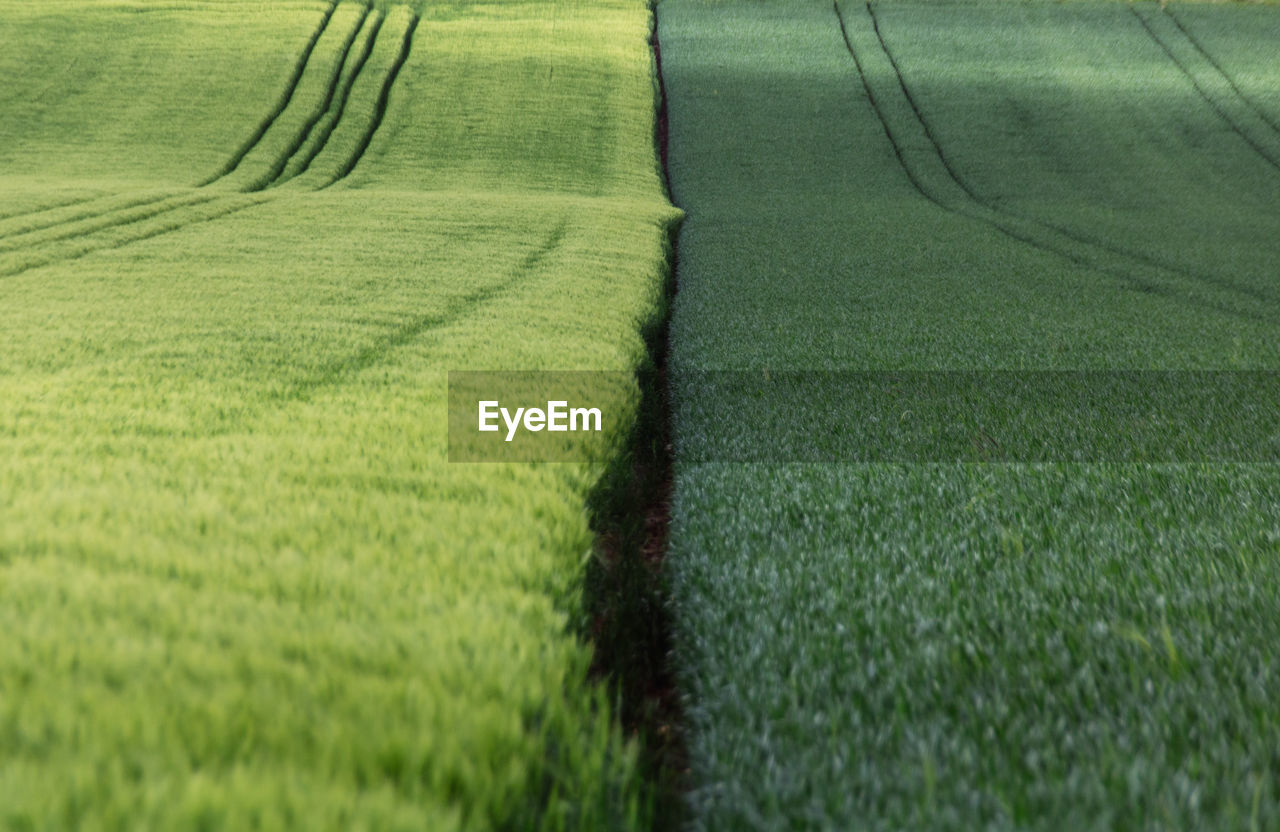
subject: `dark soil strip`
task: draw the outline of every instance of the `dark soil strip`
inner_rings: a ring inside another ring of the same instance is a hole
[[[372,10],[371,6],[366,5],[361,15],[346,38],[333,65],[327,84],[324,98],[311,114],[295,136],[289,147],[277,159],[269,171],[260,179],[247,189],[251,191],[261,190],[274,183],[279,179],[290,159],[302,148],[315,126],[327,113],[337,92],[341,74],[356,40]]]
[[[1162,7],[1164,12],[1192,45],[1228,84],[1239,98],[1243,102],[1265,123],[1276,133],[1280,136],[1280,125],[1239,88],[1233,77],[1212,55],[1168,7]]]
[[[374,117],[353,154],[336,176],[322,187],[328,187],[349,175],[363,157],[385,117],[390,92],[401,69],[409,57],[415,32],[420,19],[419,15],[414,12],[404,35],[400,50],[382,86],[375,107]]]
[[[379,14],[373,23],[364,45],[346,81],[339,92],[336,104],[332,108],[331,115],[326,119],[316,140],[302,159],[300,165],[293,175],[297,176],[306,171],[319,153],[323,150],[343,115],[352,89],[357,79],[363,70],[372,52],[386,18],[385,14]]]
[[[608,685],[620,708],[619,717],[625,733],[641,742],[644,773],[654,792],[653,828],[674,830],[682,824],[688,767],[683,712],[671,662],[672,622],[663,568],[667,551],[673,481],[671,422],[667,367],[671,305],[678,286],[677,228],[672,226],[666,242],[669,264],[661,305],[642,328],[649,359],[637,374],[642,397],[628,453],[609,468],[591,498],[592,524],[597,537],[596,552],[587,572],[588,635],[594,646],[592,676]],[[668,167],[668,122],[656,12],[654,8],[652,42],[658,86],[655,143],[668,195],[672,194]]]
[[[279,116],[288,106],[318,41],[326,29],[338,5],[338,0],[331,0],[317,28],[315,29],[300,55],[284,91],[273,110],[266,116],[251,135],[233,155],[219,172],[199,183],[198,187],[206,186],[232,173],[248,154],[258,143]]]
[[[866,6],[878,43],[893,69],[903,94],[938,158],[951,179],[973,202],[994,213],[1042,227],[1075,242],[1142,265],[1156,270],[1210,284],[1226,290],[1242,293],[1258,301],[1274,305],[1277,298],[1258,289],[1210,274],[1198,273],[1177,265],[1165,262],[1147,254],[1122,247],[1092,235],[1081,233],[1067,227],[1003,206],[979,193],[966,178],[961,175],[945,151],[906,82],[898,61],[886,42],[871,3],[867,1]],[[1132,281],[1138,281],[1143,289],[1150,291],[1155,285],[1130,276]],[[1075,262],[1097,269],[1097,265],[1077,260]]]
[[[1179,59],[1165,42],[1159,37],[1145,17],[1131,4],[1129,9],[1150,37],[1176,66],[1192,85],[1198,94],[1220,119],[1262,159],[1272,168],[1280,173],[1280,163],[1246,133],[1241,127],[1208,93],[1196,79],[1184,62]]]
[[[658,87],[657,98],[655,110],[656,114],[656,141],[663,180],[668,200],[674,202],[674,196],[669,169],[669,130],[666,87],[662,71],[661,47],[657,31],[656,7],[653,13],[653,32],[651,38],[652,49],[654,53],[655,71]],[[675,251],[673,239],[672,255],[673,271]]]

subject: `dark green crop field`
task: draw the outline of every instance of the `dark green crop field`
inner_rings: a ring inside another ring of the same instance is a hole
[[[1280,472],[1274,464],[1128,461],[851,463],[838,433],[803,435],[809,465],[787,458],[785,449],[815,421],[800,401],[791,431],[757,415],[769,406],[771,376],[814,371],[809,406],[830,425],[842,371],[1280,370],[1280,56],[1280,15],[1275,8],[1104,3],[904,2],[663,2],[658,9],[674,200],[685,212],[670,346],[676,467],[671,569],[677,670],[687,703],[693,825],[702,829],[1273,829],[1280,823],[1280,654]],[[762,382],[708,388],[706,371],[738,370]],[[1048,414],[1027,428],[1051,438],[1068,428]],[[742,448],[767,449],[755,464],[730,464]]]
[[[0,829],[124,830],[626,828],[642,824],[646,800],[633,749],[611,720],[612,703],[587,678],[591,652],[580,638],[582,579],[593,542],[586,505],[601,465],[447,465],[446,371],[472,369],[632,370],[646,359],[641,329],[661,308],[668,226],[677,216],[664,197],[655,150],[650,14],[643,2],[521,3],[0,1],[0,14]]]

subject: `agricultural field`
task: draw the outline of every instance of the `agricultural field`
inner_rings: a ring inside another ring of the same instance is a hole
[[[436,3],[375,0],[0,0],[0,633],[0,830],[971,829],[1275,829],[1280,821],[1280,398],[1280,6],[1078,0],[454,0]],[[590,371],[616,424],[600,438],[565,440],[569,462],[457,462],[451,451],[450,372]]]
[[[886,450],[860,455],[842,428],[860,420],[846,387],[869,374],[1023,374],[1050,371],[1105,381],[1121,370],[1157,371],[1166,385],[1280,368],[1280,59],[1280,15],[1275,7],[1105,2],[716,2],[663,0],[656,11],[669,118],[672,200],[685,211],[669,348],[676,462],[669,570],[677,674],[687,710],[691,824],[697,829],[1271,829],[1280,825],[1280,719],[1273,696],[1280,677],[1280,469],[1268,463],[1095,454],[983,462],[979,432],[933,456],[902,461]],[[1026,433],[1052,443],[1075,427],[1051,411],[1022,424]]]
[[[446,371],[474,369],[634,370],[648,359],[641,331],[662,310],[669,233],[680,216],[666,201],[656,156],[651,11],[636,0],[472,3],[0,0],[0,463],[0,829],[594,829],[643,827],[651,802],[603,687],[589,681],[582,577],[594,543],[587,505],[608,462],[551,465],[446,464]],[[637,389],[618,393],[621,413],[634,412]]]

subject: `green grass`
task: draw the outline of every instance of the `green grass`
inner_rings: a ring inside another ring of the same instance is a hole
[[[334,73],[362,8],[340,2],[285,99],[300,54],[325,17],[325,3],[85,3],[0,3],[6,36],[0,114],[0,548],[0,829],[342,829],[627,828],[642,824],[647,801],[632,749],[611,725],[611,705],[586,679],[590,651],[579,640],[581,578],[593,545],[586,505],[602,469],[589,465],[451,466],[445,462],[446,371],[465,369],[633,369],[645,360],[641,328],[661,305],[667,227],[676,216],[663,197],[654,159],[649,11],[637,2],[378,5],[379,35],[369,46],[369,22]]]
[[[705,829],[1272,828],[1280,817],[1280,714],[1266,692],[1276,684],[1280,607],[1280,477],[1274,465],[1031,464],[849,464],[841,435],[802,433],[833,414],[798,411],[790,434],[754,411],[769,385],[707,388],[705,370],[822,371],[838,386],[839,371],[940,370],[1280,369],[1275,211],[1280,173],[1268,160],[1280,141],[1256,110],[1275,119],[1274,9],[1170,7],[1240,88],[1234,89],[1155,4],[919,3],[840,3],[840,19],[828,3],[664,1],[657,11],[670,113],[673,198],[688,214],[680,235],[680,282],[671,329],[676,466],[671,567],[677,666],[688,705],[693,825]],[[759,465],[727,464],[737,448],[767,448]],[[785,464],[798,443],[828,464]],[[1030,427],[1052,438],[1067,427],[1047,417]],[[815,390],[823,403],[843,400],[839,387]]]

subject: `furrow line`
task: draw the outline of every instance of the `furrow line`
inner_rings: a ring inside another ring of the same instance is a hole
[[[1226,82],[1242,102],[1247,106],[1276,134],[1280,136],[1280,123],[1267,113],[1249,96],[1244,93],[1237,84],[1232,74],[1224,68],[1191,32],[1173,12],[1169,7],[1165,6],[1161,8],[1186,39]]]
[[[952,214],[977,221],[995,229],[1011,239],[1066,260],[1078,266],[1108,273],[1105,269],[1068,250],[1064,250],[1044,243],[990,217],[979,211],[967,210],[950,204],[929,190],[907,160],[903,147],[890,125],[884,106],[873,91],[866,70],[852,43],[843,14],[840,10],[838,0],[834,0],[833,6],[846,47],[854,62],[866,94],[897,159],[901,168],[914,188],[932,204]],[[1157,292],[1160,288],[1125,273],[1118,273],[1121,277],[1136,284],[1145,291]]]
[[[887,45],[880,28],[878,19],[870,2],[866,2],[865,5],[875,36],[891,67],[904,97],[947,174],[964,193],[975,202],[985,204],[984,200],[980,198],[964,177],[960,176],[942,147],[916,100],[908,87],[896,58]]]
[[[1262,159],[1272,168],[1280,173],[1280,161],[1273,157],[1244,130],[1241,126],[1204,87],[1184,61],[1178,57],[1171,47],[1159,36],[1146,18],[1131,4],[1129,9],[1150,38],[1165,54],[1192,85],[1200,97],[1224,123]]]
[[[11,213],[0,215],[0,222],[4,222],[12,219],[16,219],[56,210],[63,208],[71,207],[104,198],[101,196],[91,196],[72,199],[35,209],[26,210],[22,210]]]
[[[258,143],[287,107],[291,100],[320,38],[326,30],[340,1],[331,0],[296,61],[290,77],[281,96],[274,107],[217,173],[194,186],[200,189],[220,180],[233,172]],[[123,210],[148,206],[173,198],[175,194],[171,192],[153,197],[148,197],[105,209],[87,209],[71,216],[24,227],[14,231],[0,233],[0,240],[6,240],[62,225],[69,224]],[[74,200],[28,212],[20,212],[0,218],[0,222],[109,199],[117,195],[107,195]],[[36,244],[78,236],[79,232],[43,240]],[[19,247],[0,247],[0,251],[13,250]],[[108,223],[85,234],[115,224]]]
[[[198,187],[206,186],[223,178],[232,173],[260,141],[269,129],[288,106],[302,77],[317,43],[327,28],[340,0],[331,0],[320,22],[301,52],[283,93],[276,105],[222,168],[210,178],[198,183]]]
[[[901,146],[892,129],[881,103],[871,87],[864,67],[850,39],[844,18],[839,6],[838,0],[833,0],[833,5],[843,40],[856,68],[866,96],[888,141],[900,167],[915,190],[935,206],[952,213],[958,213],[955,209],[945,204],[926,189],[907,162]]]
[[[0,278],[15,276],[34,269],[58,263],[76,260],[93,253],[117,249],[206,222],[222,218],[265,202],[267,198],[259,196],[208,215],[174,222],[154,228],[119,241],[105,242],[101,245],[89,245],[81,249],[63,254],[53,255],[6,270],[0,271]],[[181,207],[194,207],[190,205]]]
[[[154,200],[140,210],[131,212],[82,227],[50,235],[39,239],[13,243],[9,241],[0,245],[0,253],[6,253],[89,235],[97,232],[140,222],[182,208],[205,203],[216,199],[218,195],[197,190],[167,200],[180,200],[175,203],[157,207]],[[92,217],[100,220],[110,216],[112,211]],[[130,211],[126,207],[115,211]],[[34,230],[31,234],[39,234]]]
[[[410,53],[414,34],[420,19],[419,15],[414,11],[410,10],[411,19],[405,31],[399,52],[389,71],[380,91],[375,107],[374,115],[369,126],[354,152],[335,177],[321,187],[326,188],[347,177],[363,157],[385,117],[390,91]]]
[[[385,13],[377,12],[370,31],[352,69],[339,92],[336,104],[331,108],[318,134],[293,171],[287,175],[286,179],[300,175],[306,171],[314,160],[323,150],[343,116],[353,87],[369,59],[386,18]]]
[[[305,399],[314,391],[369,368],[389,353],[408,344],[428,331],[449,325],[465,317],[469,311],[504,294],[525,280],[530,272],[548,257],[561,245],[568,229],[568,219],[561,221],[538,247],[523,258],[506,277],[494,284],[479,287],[460,297],[447,302],[444,309],[416,317],[350,356],[327,363],[279,394],[281,398],[288,400]]]
[[[335,96],[340,79],[353,45],[372,10],[371,6],[366,4],[362,13],[346,38],[333,65],[326,87],[326,91],[322,100],[299,130],[286,150],[280,155],[267,173],[255,182],[247,187],[247,191],[259,191],[277,182],[280,178],[289,162],[306,142],[312,130],[328,111]]]
[[[160,194],[136,199],[114,207],[89,209],[64,217],[31,225],[23,225],[13,230],[0,232],[0,241],[33,233],[58,226],[92,218],[109,212],[144,206],[171,198],[180,192],[168,191]],[[56,207],[61,208],[92,201],[104,201],[116,195],[104,196]],[[44,210],[56,210],[52,208]]]
[[[1224,290],[1242,294],[1262,302],[1273,304],[1277,301],[1271,294],[1215,275],[1200,273],[1161,260],[1145,253],[1126,248],[1053,222],[1001,205],[980,193],[958,170],[946,152],[907,83],[898,61],[883,35],[871,1],[865,4],[877,42],[891,67],[904,97],[946,174],[974,205],[983,211],[1038,228],[1050,234],[1066,238],[1055,245],[1034,241],[1028,234],[1010,229],[1005,224],[987,216],[975,217],[1019,240],[1066,257],[1076,264],[1131,282],[1146,291],[1157,291],[1157,284],[1126,271],[1101,264],[1096,260],[1110,255],[1131,261],[1131,265],[1212,285]],[[1069,253],[1073,243],[1094,250],[1091,258]]]

